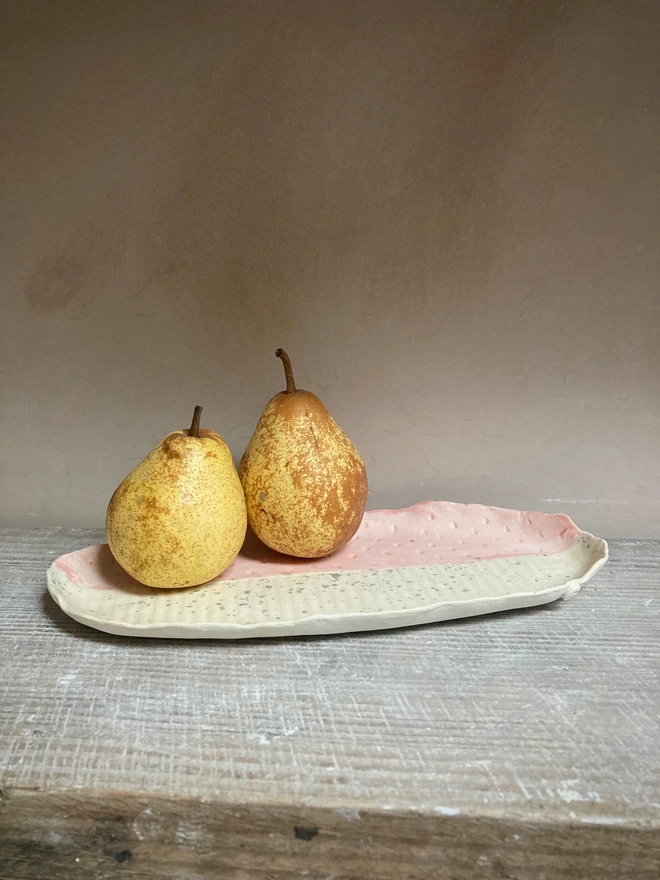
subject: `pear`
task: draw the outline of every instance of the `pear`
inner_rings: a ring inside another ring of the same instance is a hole
[[[247,517],[243,492],[228,446],[217,433],[199,428],[202,407],[196,407],[190,429],[171,433],[122,481],[109,502],[106,517],[106,533],[111,552],[124,570],[143,585],[160,588],[186,587],[202,584],[221,574],[237,556],[246,535]]]
[[[283,360],[287,389],[273,397],[264,409],[240,463],[239,474],[245,494],[249,523],[256,535],[272,549],[292,556],[315,558],[331,554],[342,546],[355,534],[362,520],[367,498],[367,478],[365,465],[356,449],[317,396],[310,392],[296,388],[289,356],[279,348],[275,355]]]

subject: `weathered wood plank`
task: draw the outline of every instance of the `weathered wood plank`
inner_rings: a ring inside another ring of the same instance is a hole
[[[0,820],[0,852],[11,853],[13,867],[0,870],[1,878],[114,876],[120,869],[138,876],[215,877],[207,866],[218,856],[226,877],[329,877],[535,877],[603,877],[600,857],[609,859],[608,876],[656,876],[660,865],[660,542],[611,541],[612,561],[574,600],[543,608],[414,629],[353,636],[232,643],[152,641],[114,637],[85,628],[63,615],[45,593],[45,568],[58,554],[102,539],[98,531],[49,530],[0,532],[0,783],[4,799]],[[96,815],[118,815],[131,862],[121,863],[104,853]],[[198,815],[208,846],[198,864],[172,829]],[[252,861],[241,861],[246,830],[230,829],[232,811],[262,829]],[[145,846],[132,823],[149,808],[164,831]],[[50,875],[25,855],[28,845],[54,848]],[[563,875],[549,853],[557,845],[575,869]],[[293,825],[323,829],[309,842],[292,837]],[[340,848],[366,854],[366,863],[341,861]],[[496,842],[480,851],[478,826]],[[62,861],[78,847],[80,863]],[[411,871],[402,871],[407,852]]]
[[[569,825],[469,815],[454,817],[397,812],[332,810],[278,805],[242,805],[173,798],[114,794],[62,793],[41,794],[22,791],[11,794],[0,817],[5,855],[0,854],[2,880],[90,880],[104,880],[121,876],[216,880],[290,880],[295,877],[317,880],[467,880],[474,878],[503,878],[517,880],[604,878],[612,880],[657,880],[660,846],[656,829],[588,825],[578,831]]]

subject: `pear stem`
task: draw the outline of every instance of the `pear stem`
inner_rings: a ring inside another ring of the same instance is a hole
[[[297,391],[293,375],[290,359],[287,353],[282,348],[278,348],[275,353],[277,357],[282,360],[284,367],[287,387],[286,388],[286,393],[292,393]]]
[[[195,407],[194,414],[192,420],[191,426],[188,432],[188,436],[198,438],[199,436],[199,430],[200,420],[203,407],[198,405]]]

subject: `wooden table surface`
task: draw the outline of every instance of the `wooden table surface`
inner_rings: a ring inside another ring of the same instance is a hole
[[[84,627],[65,616],[45,592],[45,568],[59,554],[102,540],[100,531],[56,530],[0,531],[0,879],[35,880],[129,877],[242,880],[302,877],[312,880],[432,880],[592,878],[659,879],[660,870],[660,541],[611,541],[611,561],[573,600],[539,608],[405,630],[331,637],[231,642],[153,640],[110,636]]]

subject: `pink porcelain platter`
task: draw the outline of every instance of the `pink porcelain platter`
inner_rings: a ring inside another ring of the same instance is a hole
[[[607,542],[580,530],[568,516],[444,502],[423,502],[406,509],[368,511],[356,536],[338,552],[321,560],[302,560],[281,556],[250,537],[236,561],[219,577],[199,587],[177,590],[159,590],[141,586],[121,569],[103,543],[59,557],[48,569],[48,591],[65,613],[81,623],[109,633],[142,637],[231,639],[325,634],[404,627],[525,607],[571,598],[607,562]]]

